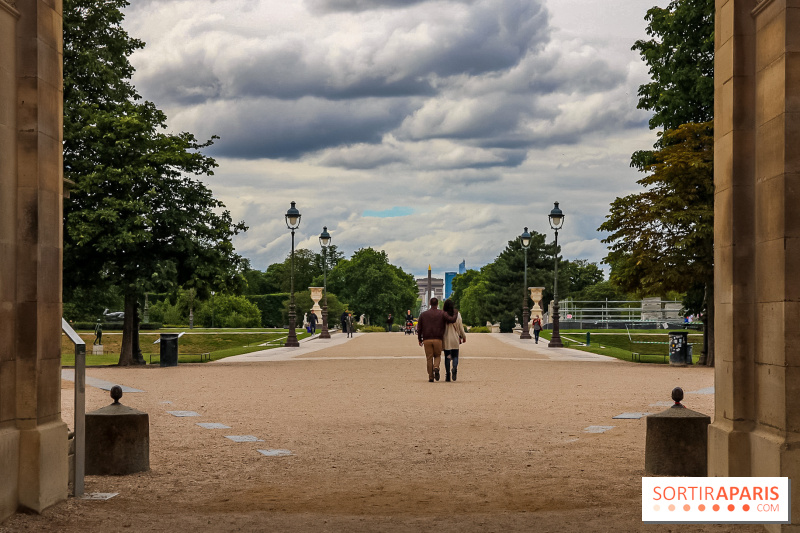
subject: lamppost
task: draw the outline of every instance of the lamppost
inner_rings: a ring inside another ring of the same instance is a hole
[[[214,299],[215,291],[211,291],[211,297],[212,317],[212,330],[214,327]]]
[[[531,236],[526,226],[523,233],[519,237],[521,245],[524,251],[524,266],[523,307],[523,317],[522,332],[519,339],[531,339],[528,322],[529,320],[528,294],[527,281],[527,255],[531,240]]]
[[[553,324],[553,329],[551,339],[547,347],[563,347],[559,331],[559,311],[557,289],[558,263],[558,247],[557,242],[558,230],[563,227],[564,216],[559,207],[559,202],[554,202],[554,206],[549,215],[549,222],[551,227],[555,232],[554,263],[555,263],[554,272]]]
[[[289,320],[289,330],[285,346],[288,347],[299,347],[299,343],[296,336],[295,325],[296,316],[295,309],[294,284],[294,244],[295,230],[299,227],[301,216],[300,212],[295,207],[296,203],[292,200],[291,206],[285,215],[285,219],[287,226],[291,231],[291,260],[290,283],[290,297]]]
[[[327,294],[326,278],[327,264],[327,248],[331,241],[331,237],[327,230],[327,226],[323,226],[323,232],[319,235],[319,240],[323,253],[323,272],[324,276],[323,295],[322,322],[322,330],[318,338],[326,339],[330,339],[330,334],[328,330],[328,317]]]

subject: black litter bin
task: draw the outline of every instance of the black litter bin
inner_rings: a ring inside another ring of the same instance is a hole
[[[688,332],[669,332],[669,357],[671,365],[686,365],[688,350]]]
[[[163,367],[178,366],[178,342],[179,334],[169,333],[160,333],[160,366]]]

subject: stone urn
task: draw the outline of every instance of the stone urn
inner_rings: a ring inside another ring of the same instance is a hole
[[[543,311],[540,304],[542,300],[543,296],[544,287],[529,287],[530,292],[530,296],[533,303],[530,313],[530,323],[532,326],[533,319],[536,317],[542,319],[543,315]]]
[[[319,304],[320,300],[322,299],[323,287],[309,287],[313,304],[312,309],[315,313],[321,322],[322,314],[322,310]]]

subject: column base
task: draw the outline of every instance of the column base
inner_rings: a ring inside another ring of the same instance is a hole
[[[0,429],[0,470],[3,474],[3,478],[0,484],[0,523],[16,512],[18,505],[18,491],[19,453],[19,430],[15,427]]]
[[[46,508],[67,498],[68,492],[68,427],[62,420],[40,425],[33,429],[19,431],[19,494],[18,499],[20,507],[40,513]]]

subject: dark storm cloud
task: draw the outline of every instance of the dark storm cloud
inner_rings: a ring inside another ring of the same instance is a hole
[[[172,50],[158,58],[159,66],[139,75],[136,80],[146,93],[158,95],[160,101],[186,105],[202,100],[266,97],[292,100],[308,96],[338,100],[370,97],[431,96],[436,94],[443,78],[504,71],[515,66],[532,50],[539,49],[549,40],[548,12],[538,0],[496,0],[480,2],[451,21],[430,19],[419,13],[397,22],[405,25],[374,36],[366,24],[356,43],[337,50],[327,50],[324,43],[313,37],[297,33],[282,35],[279,43],[272,41],[268,30],[263,43],[245,47],[233,46],[216,50],[212,54],[204,55],[189,45],[183,50]],[[424,39],[417,38],[416,33],[423,33]]]
[[[380,142],[383,133],[396,127],[409,110],[407,101],[379,99],[334,104],[324,100],[307,98],[294,102],[275,100],[243,101],[223,106],[210,106],[197,109],[197,120],[202,122],[204,130],[212,132],[222,137],[209,152],[216,156],[246,159],[268,158],[291,159],[326,147],[344,144]]]

